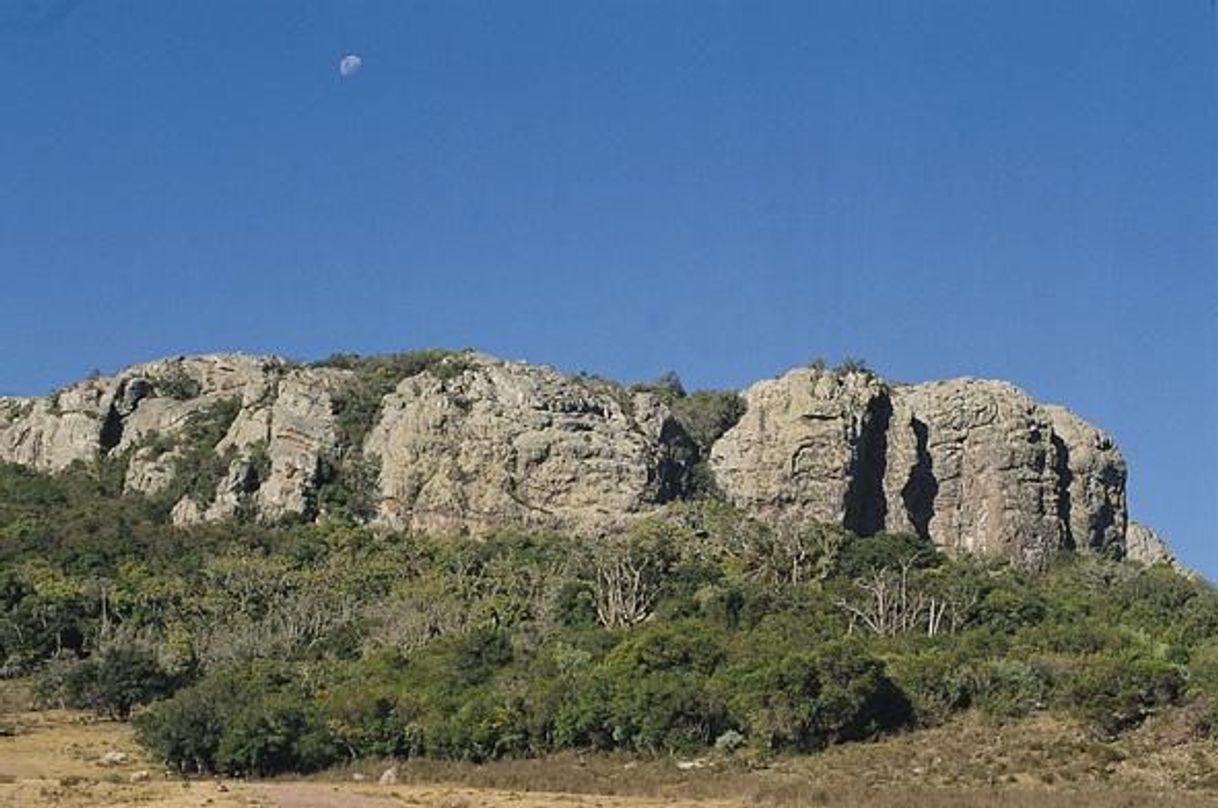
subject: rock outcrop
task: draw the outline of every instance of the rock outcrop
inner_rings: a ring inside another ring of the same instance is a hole
[[[42,399],[8,399],[0,404],[0,459],[51,472],[61,471],[76,462],[90,463],[99,458],[122,459],[127,489],[157,496],[173,488],[188,460],[227,464],[213,491],[184,493],[171,512],[176,524],[230,518],[248,497],[255,497],[254,508],[267,519],[287,514],[308,514],[316,484],[320,456],[335,445],[330,393],[351,374],[331,369],[295,367],[278,358],[237,355],[210,355],[169,359],[133,366],[113,376],[86,380]],[[253,461],[257,457],[265,460],[264,479],[258,478]]]
[[[778,379],[757,382],[744,393],[747,408],[741,420],[712,447],[711,462],[717,482],[736,506],[764,520],[811,520],[844,525],[867,532],[879,525],[861,524],[858,503],[862,489],[873,475],[876,447],[870,438],[885,431],[887,414],[882,407],[887,400],[883,386],[873,375],[860,373],[840,374],[799,368]]]
[[[963,379],[889,387],[869,373],[797,369],[777,379],[757,383],[745,392],[749,412],[714,445],[710,458],[717,480],[730,501],[750,513],[768,520],[816,519],[838,523],[865,535],[881,529],[916,533],[949,550],[1010,559],[1030,567],[1043,566],[1059,549],[1120,550],[1125,536],[1125,466],[1111,439],[1063,408],[1039,405],[1016,388],[1003,382]]]
[[[630,393],[601,380],[563,376],[549,368],[470,355],[462,373],[447,379],[424,373],[405,379],[384,399],[380,417],[364,445],[364,454],[380,461],[380,518],[394,527],[424,530],[484,529],[511,522],[597,533],[620,525],[625,518],[676,496],[687,473],[672,451],[680,437],[666,408],[650,393]]]
[[[1128,524],[1125,495],[1127,473],[1123,458],[1110,437],[1061,406],[1043,406],[1051,421],[1059,462],[1058,473],[1066,488],[1061,515],[1067,530],[1067,545],[1105,552],[1121,547],[1126,536]]]
[[[1164,563],[1177,568],[1183,569],[1163,539],[1152,529],[1135,521],[1129,521],[1125,539],[1126,558],[1146,564]]]
[[[337,503],[362,501],[360,515],[392,528],[434,531],[483,530],[511,523],[596,534],[689,494],[698,450],[660,397],[587,376],[565,376],[550,368],[470,353],[429,352],[403,363],[375,367],[349,362],[306,367],[274,357],[219,355],[174,358],[135,366],[112,376],[91,378],[42,398],[0,398],[0,459],[58,473],[77,462],[121,462],[126,488],[160,498],[176,524],[239,518],[317,517]],[[745,415],[711,446],[706,460],[724,497],[745,512],[769,522],[814,520],[842,525],[863,535],[883,530],[915,532],[949,551],[979,553],[1038,568],[1063,548],[1156,561],[1166,548],[1150,530],[1128,522],[1125,501],[1126,467],[1112,439],[1063,408],[1039,404],[1008,383],[969,379],[892,386],[869,372],[838,372],[803,368],[747,388]]]
[[[345,458],[363,458],[380,469],[367,495],[380,523],[415,530],[481,530],[513,522],[581,532],[602,532],[683,492],[692,445],[654,394],[629,392],[614,384],[589,377],[566,377],[549,368],[465,353],[442,372],[419,371],[403,379],[365,413],[360,445],[344,445],[336,414],[365,382],[351,369],[294,365],[273,357],[218,355],[171,359],[135,366],[115,375],[87,380],[42,399],[0,399],[0,459],[51,472],[102,458],[125,463],[126,489],[154,496],[171,495],[170,520],[179,525],[231,518],[243,510],[269,521],[290,514],[312,518],[323,508],[318,496]]]

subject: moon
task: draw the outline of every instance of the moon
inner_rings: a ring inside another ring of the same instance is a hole
[[[358,54],[351,53],[343,56],[340,61],[338,67],[340,75],[343,79],[352,77],[361,69],[363,62],[362,58]]]

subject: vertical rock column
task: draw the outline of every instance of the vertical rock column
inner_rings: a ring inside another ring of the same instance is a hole
[[[717,483],[735,506],[766,520],[811,520],[836,524],[851,524],[867,533],[882,526],[884,500],[878,489],[884,473],[884,435],[889,415],[885,387],[874,375],[859,372],[841,373],[803,368],[754,385],[743,393],[748,406],[742,419],[712,447],[710,461]]]

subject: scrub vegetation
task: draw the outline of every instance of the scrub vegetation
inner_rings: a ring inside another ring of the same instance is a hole
[[[1038,575],[976,559],[949,559],[913,536],[883,533],[864,538],[817,523],[771,529],[712,499],[678,503],[616,535],[591,540],[508,529],[483,537],[389,534],[336,518],[313,524],[227,523],[174,530],[154,502],[115,494],[92,470],[78,467],[53,477],[5,465],[0,468],[0,669],[6,677],[32,676],[40,703],[130,719],[147,754],[182,772],[267,774],[310,771],[383,757],[480,762],[595,750],[655,758],[675,754],[761,757],[828,750],[851,742],[929,731],[966,713],[999,723],[1039,717],[1075,723],[1091,744],[1117,744],[1158,715],[1181,715],[1197,738],[1211,737],[1218,725],[1218,596],[1208,584],[1169,569],[1072,554]]]

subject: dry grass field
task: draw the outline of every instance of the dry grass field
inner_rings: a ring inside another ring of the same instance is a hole
[[[484,765],[411,761],[398,765],[399,783],[382,787],[375,782],[387,763],[370,761],[307,778],[258,782],[186,780],[166,774],[157,764],[142,757],[128,726],[66,711],[30,712],[20,688],[8,683],[0,691],[0,805],[24,808],[106,806],[245,808],[394,808],[398,806],[430,806],[434,808],[616,808],[620,806],[857,806],[881,808],[908,806],[1048,807],[1218,806],[1218,748],[1193,738],[1185,715],[1162,716],[1113,745],[1093,742],[1077,727],[1046,716],[1003,725],[972,715],[944,727],[870,744],[844,745],[815,756],[762,759],[636,760],[624,757],[562,755],[542,760],[508,761]],[[106,766],[106,753],[121,753],[123,759]]]

